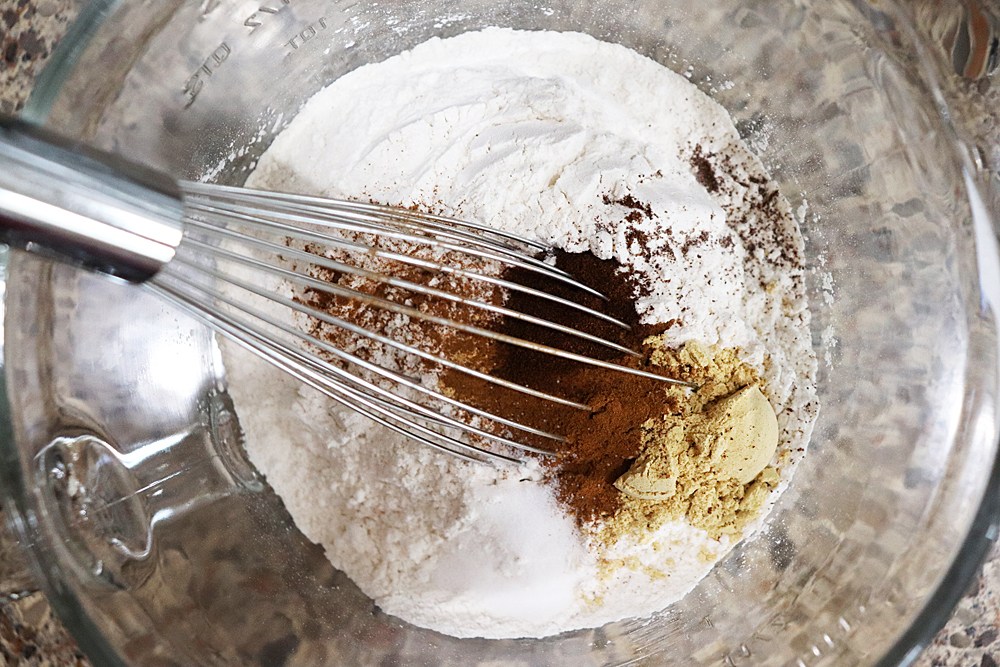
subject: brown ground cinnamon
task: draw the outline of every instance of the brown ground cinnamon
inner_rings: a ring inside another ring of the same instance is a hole
[[[565,437],[566,443],[522,435],[520,439],[560,453],[559,459],[544,459],[555,482],[558,497],[581,525],[612,516],[620,508],[620,494],[612,484],[628,468],[641,451],[640,429],[645,420],[681,409],[677,394],[671,394],[664,382],[566,360],[547,354],[504,345],[495,352],[496,376],[590,406],[590,413],[537,399],[451,371],[442,374],[441,383],[454,389],[456,395],[480,408]],[[628,331],[536,297],[512,292],[507,305],[515,310],[549,319],[614,341],[640,351],[643,339],[662,332],[674,323],[652,327],[639,324],[633,303],[636,288],[615,260],[600,260],[590,253],[574,254],[558,251],[555,263],[583,283],[600,289],[609,299],[581,296],[579,290],[520,270],[506,272],[505,277],[552,294],[564,296],[620,319],[632,327]],[[640,358],[626,356],[603,347],[506,317],[496,327],[504,333],[619,364],[657,372],[648,362],[648,349]]]

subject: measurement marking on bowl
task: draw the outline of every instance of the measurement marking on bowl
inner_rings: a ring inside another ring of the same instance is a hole
[[[183,90],[184,94],[188,96],[188,100],[184,107],[187,108],[191,106],[203,88],[204,82],[203,76],[210,76],[227,60],[231,53],[231,49],[226,42],[222,42],[211,54],[186,82]]]
[[[244,26],[250,28],[250,32],[251,34],[259,27],[264,24],[258,18],[258,13],[271,14],[277,14],[283,7],[260,6],[258,10],[245,19]],[[285,6],[289,5],[291,0],[280,0],[281,5]]]
[[[327,28],[326,17],[322,17],[315,22],[309,25],[285,44],[285,46],[291,46],[292,50],[296,50],[304,43],[315,37],[318,31],[317,28],[318,25],[320,30]]]
[[[222,42],[186,81],[183,87],[183,93],[187,98],[184,109],[190,108],[204,87],[206,78],[212,76],[229,57],[232,53],[232,49],[227,42]],[[257,10],[244,19],[243,26],[249,28],[249,34],[253,34],[258,28],[264,25],[267,15],[276,15],[285,7],[291,5],[291,0],[271,0],[271,4],[260,5]],[[312,39],[320,31],[329,27],[325,16],[309,24],[281,46],[286,47],[291,47],[291,51],[297,50],[306,42]],[[355,2],[343,8],[345,10],[355,6]]]

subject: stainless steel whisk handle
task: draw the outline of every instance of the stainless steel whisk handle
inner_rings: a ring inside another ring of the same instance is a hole
[[[26,123],[0,117],[0,241],[22,249],[48,251],[72,262],[135,282],[148,280],[171,260],[182,237],[184,208],[180,187],[171,177],[113,155],[82,147]]]

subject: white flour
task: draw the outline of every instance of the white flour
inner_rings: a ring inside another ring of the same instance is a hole
[[[624,48],[577,34],[492,29],[424,43],[410,52],[347,74],[314,96],[264,155],[247,186],[428,207],[514,231],[566,249],[616,259],[641,277],[646,290],[635,304],[644,322],[676,322],[668,331],[678,345],[690,339],[742,349],[741,357],[762,372],[783,433],[779,451],[804,449],[815,413],[807,313],[800,280],[801,240],[783,199],[767,195],[766,174],[744,148],[727,113],[680,76]],[[387,612],[412,623],[457,636],[507,637],[542,636],[654,613],[687,593],[733,544],[709,539],[704,531],[679,523],[619,545],[614,554],[650,569],[619,569],[609,582],[599,579],[597,557],[536,474],[506,476],[488,467],[463,463],[408,441],[343,409],[233,346],[224,347],[233,397],[246,434],[248,455],[285,502],[298,527]],[[711,155],[715,181],[700,185],[692,159]],[[791,473],[791,464],[782,471],[783,487]]]

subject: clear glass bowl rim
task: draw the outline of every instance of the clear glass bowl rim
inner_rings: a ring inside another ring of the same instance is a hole
[[[1000,535],[1000,450],[998,448],[983,497],[972,524],[954,560],[937,587],[910,625],[884,655],[872,663],[872,667],[907,667],[913,664],[950,618],[953,611],[980,572],[981,566]],[[19,117],[42,126],[81,56],[106,21],[124,4],[124,0],[91,0],[85,4],[37,78]],[[29,547],[24,547],[30,564],[53,608],[94,664],[126,667],[118,654],[96,628],[73,593],[59,584],[58,573],[42,566]],[[24,544],[30,539],[30,529],[25,523],[22,502],[24,481],[2,471],[9,466],[0,466],[0,498],[7,509],[8,523]],[[6,446],[14,443],[14,437],[6,376],[0,371],[0,438]],[[937,81],[925,65],[921,73],[937,99],[944,125],[957,137],[952,118]],[[894,0],[890,0],[881,10],[902,18],[905,25],[910,26],[908,15]],[[0,270],[6,274],[6,258],[2,259]],[[971,166],[967,156],[963,156],[968,170]],[[919,44],[921,40],[914,34],[914,41]]]

